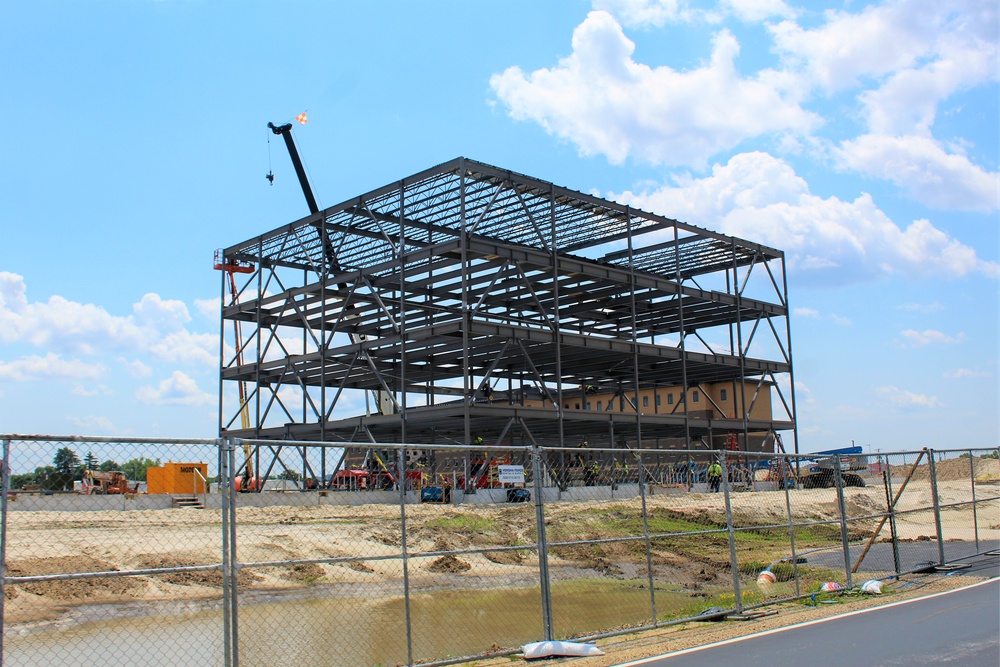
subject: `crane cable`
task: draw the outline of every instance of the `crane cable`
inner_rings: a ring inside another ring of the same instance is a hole
[[[265,129],[267,148],[268,166],[269,170],[266,176],[266,178],[273,187],[274,177],[271,162],[270,139],[270,131],[266,130]]]

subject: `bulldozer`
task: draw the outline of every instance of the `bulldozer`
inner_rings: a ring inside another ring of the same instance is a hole
[[[106,471],[86,470],[83,475],[80,492],[84,495],[108,495],[136,493],[140,483],[136,482],[134,487],[130,487],[124,471]]]

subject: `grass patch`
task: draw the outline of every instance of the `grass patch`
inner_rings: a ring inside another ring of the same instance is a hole
[[[425,525],[432,528],[438,528],[449,531],[468,534],[471,533],[481,534],[498,530],[498,521],[491,519],[469,514],[455,514],[434,519],[427,521]]]

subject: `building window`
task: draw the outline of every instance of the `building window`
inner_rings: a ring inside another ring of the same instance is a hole
[[[580,404],[575,404],[575,409],[579,410],[580,408]]]
[[[699,402],[700,398],[699,393],[696,389],[692,394],[692,398],[695,403]]]
[[[591,403],[589,402],[585,402],[585,409],[587,410],[591,410]]]
[[[724,401],[723,402],[727,400],[727,390],[723,388],[720,392],[720,401]]]
[[[668,394],[667,397],[667,401],[668,405],[672,405],[674,402],[674,398],[673,394]]]
[[[598,411],[602,410],[602,401],[598,401],[597,404],[597,409]]]
[[[661,404],[661,396],[658,394],[656,394],[655,397],[655,404],[656,406],[660,406]]]
[[[643,400],[643,407],[648,409],[649,405],[649,397],[644,395]]]

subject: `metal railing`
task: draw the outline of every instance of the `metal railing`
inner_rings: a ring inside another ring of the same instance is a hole
[[[883,580],[956,562],[1000,546],[1000,470],[997,449],[901,452],[825,457],[743,452],[294,442],[1,436],[4,459],[0,559],[3,665],[106,664],[263,666],[290,662],[317,665],[445,664],[517,651],[522,644],[541,639],[592,639],[699,618],[745,615],[778,601],[857,590],[865,580]],[[74,488],[85,461],[87,468],[122,470],[149,492],[84,496]],[[170,485],[200,487],[207,492],[199,508],[175,508]],[[207,466],[208,474],[180,472],[173,483],[170,473],[195,464]]]

